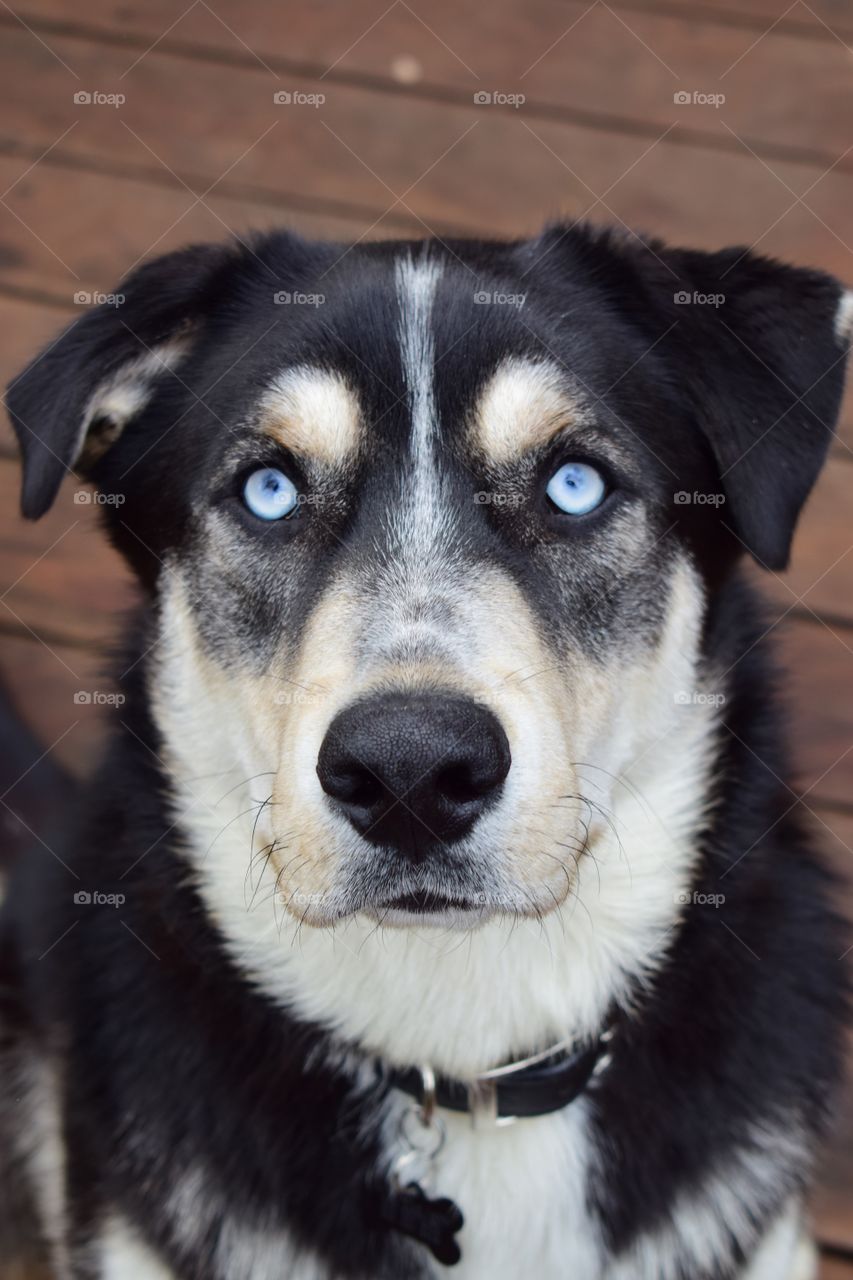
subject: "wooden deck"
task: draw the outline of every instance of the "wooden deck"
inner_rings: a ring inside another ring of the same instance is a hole
[[[853,5],[834,0],[512,0],[392,0],[292,0],[286,7],[253,0],[15,0],[15,9],[0,4],[0,306],[2,379],[80,309],[74,295],[108,290],[141,257],[189,242],[281,224],[334,237],[530,232],[555,213],[621,222],[701,247],[740,242],[853,279]],[[43,523],[27,527],[17,519],[17,471],[10,431],[0,426],[0,673],[42,739],[72,770],[87,771],[100,738],[99,709],[74,702],[75,691],[101,688],[104,654],[131,591],[125,572],[95,531],[92,507],[74,503],[71,485]],[[853,884],[853,400],[849,397],[842,430],[802,526],[791,572],[764,581],[778,611],[779,644],[790,661],[800,783],[816,829],[838,868]],[[853,1279],[853,1091],[840,1116],[815,1207],[828,1280]],[[78,100],[80,95],[124,94],[119,107]],[[295,100],[297,95],[323,95],[319,106]]]

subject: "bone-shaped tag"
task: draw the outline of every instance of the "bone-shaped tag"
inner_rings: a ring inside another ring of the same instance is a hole
[[[390,1226],[427,1246],[439,1262],[447,1266],[455,1265],[461,1258],[461,1251],[454,1235],[461,1229],[464,1219],[461,1211],[451,1199],[444,1197],[431,1199],[417,1183],[412,1183],[387,1197],[383,1211],[383,1218]]]

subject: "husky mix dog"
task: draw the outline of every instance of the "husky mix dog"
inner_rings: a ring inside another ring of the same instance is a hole
[[[845,1022],[844,927],[787,785],[790,776],[763,613],[742,562],[784,569],[795,523],[833,437],[853,308],[833,278],[735,250],[696,253],[589,227],[556,225],[532,240],[330,245],[276,232],[245,245],[193,247],[146,264],[50,345],[11,385],[7,402],[23,455],[23,515],[41,517],[70,469],[97,486],[105,530],[137,574],[143,603],[116,667],[122,696],[100,771],[10,875],[2,924],[2,1246],[4,1265],[40,1258],[59,1280],[417,1280],[449,1274],[481,1280],[804,1280],[815,1272],[802,1203],[841,1057]]]

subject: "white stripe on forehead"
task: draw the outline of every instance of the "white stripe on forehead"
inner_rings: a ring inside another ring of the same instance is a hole
[[[424,260],[416,265],[409,256],[396,263],[395,280],[400,317],[399,335],[403,372],[412,420],[411,451],[416,468],[433,471],[433,444],[437,427],[434,388],[435,341],[432,326],[432,311],[435,293],[441,272],[438,262]]]
[[[424,258],[417,263],[408,255],[396,263],[395,280],[399,311],[399,340],[403,373],[411,421],[410,450],[411,470],[403,477],[402,510],[394,520],[394,530],[405,553],[412,549],[421,556],[434,547],[453,521],[452,513],[443,502],[438,454],[438,420],[435,396],[435,338],[433,326],[433,305],[437,286],[441,276],[441,266],[437,261]]]
[[[386,511],[388,541],[377,563],[379,595],[383,607],[372,616],[375,648],[384,652],[418,651],[446,641],[448,598],[453,595],[458,559],[458,528],[450,494],[444,482],[435,389],[435,362],[434,299],[442,271],[441,264],[424,256],[416,262],[408,253],[395,264],[395,286],[399,313],[398,339],[410,424],[409,449],[401,464],[398,493]]]

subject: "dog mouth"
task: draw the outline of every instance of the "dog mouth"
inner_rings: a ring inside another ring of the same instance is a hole
[[[484,904],[471,898],[450,896],[428,891],[418,891],[400,894],[380,904],[377,909],[407,912],[411,914],[428,914],[437,912],[482,910]]]
[[[469,928],[476,926],[493,913],[493,909],[482,894],[447,894],[440,891],[426,889],[398,893],[370,904],[365,912],[381,925],[438,924]]]

